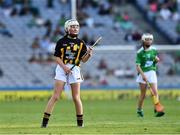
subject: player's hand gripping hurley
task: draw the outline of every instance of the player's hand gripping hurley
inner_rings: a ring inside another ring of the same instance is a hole
[[[102,38],[101,35],[90,48],[91,49],[92,49],[99,43]],[[67,81],[67,84],[69,84],[69,73],[65,75],[67,75],[67,79],[66,77]],[[69,69],[71,70],[77,65],[75,64]],[[87,52],[86,52],[83,57],[88,54],[87,53]]]
[[[92,49],[99,43],[102,38],[101,35],[90,48],[91,49]],[[71,68],[71,71],[76,65],[75,63]],[[87,53],[87,52],[86,52],[83,57],[88,54]]]

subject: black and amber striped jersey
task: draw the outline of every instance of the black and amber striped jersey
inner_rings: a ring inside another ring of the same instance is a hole
[[[85,45],[84,41],[78,38],[75,39],[71,38],[70,39],[67,35],[63,37],[64,38],[59,39],[56,45],[55,50],[54,56],[59,57],[61,58],[64,64],[71,63],[69,64],[74,64],[78,66],[80,66],[80,61],[83,55],[86,53],[87,49],[86,45]]]

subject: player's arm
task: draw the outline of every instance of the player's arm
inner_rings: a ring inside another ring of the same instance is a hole
[[[88,47],[86,53],[82,56],[81,60],[83,63],[87,62],[92,55],[92,48],[90,47]]]
[[[147,82],[147,80],[146,76],[145,76],[143,71],[140,65],[141,65],[141,60],[140,56],[141,58],[140,54],[137,54],[136,59],[136,68],[138,73],[141,74],[142,77],[145,82]]]
[[[60,57],[56,57],[56,59],[55,59],[58,65],[62,67],[66,74],[69,74],[71,71],[71,69],[65,65]]]
[[[55,60],[59,66],[61,66],[66,74],[70,73],[71,72],[70,68],[66,66],[63,62],[63,61],[60,57],[62,53],[60,50],[61,50],[62,46],[61,40],[59,41],[58,41],[56,45],[54,54],[55,58]]]
[[[155,57],[155,61],[157,64],[160,60],[158,56]]]
[[[158,58],[158,53],[156,49],[155,51],[155,58],[154,59],[155,63],[158,63],[160,60],[159,56]]]
[[[145,75],[144,74],[144,73],[139,64],[137,64],[136,67],[138,73],[141,74],[142,77],[145,82],[147,82],[147,79]]]
[[[83,42],[82,40],[83,44],[82,50],[80,55],[80,59],[83,63],[87,62],[92,55],[92,48],[87,46],[86,45],[84,41]]]

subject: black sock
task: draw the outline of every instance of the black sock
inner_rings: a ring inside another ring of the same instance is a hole
[[[77,126],[83,126],[83,115],[77,115]]]
[[[51,114],[45,112],[44,115],[41,127],[47,127],[47,126],[49,119],[49,118]]]

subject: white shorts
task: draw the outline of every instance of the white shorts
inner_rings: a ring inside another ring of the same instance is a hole
[[[79,66],[75,66],[72,70],[72,74],[66,75],[66,74],[61,66],[57,65],[55,72],[55,78],[56,80],[60,80],[64,82],[67,82],[69,84],[83,82],[83,78],[80,71],[80,67]],[[65,65],[69,67],[70,68],[74,66],[71,64],[67,64]]]
[[[150,70],[152,71],[144,72],[144,73],[149,83],[157,83],[157,76],[155,71],[154,70]],[[137,77],[136,82],[141,83],[147,84],[146,83],[142,78],[142,77],[140,73]]]

